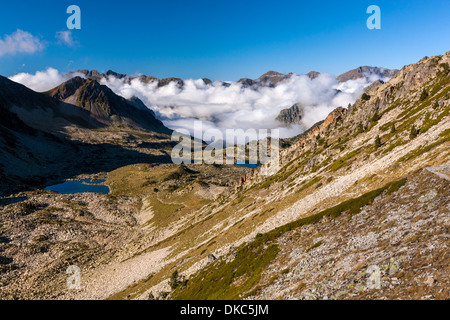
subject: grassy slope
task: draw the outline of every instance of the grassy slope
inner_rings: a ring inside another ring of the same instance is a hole
[[[436,101],[449,100],[449,72],[440,74],[424,85],[429,95],[424,99],[409,98],[415,95],[415,91],[392,101],[375,116],[371,116],[364,124],[361,131],[356,116],[374,107],[375,101],[364,102],[351,111],[355,116],[321,133],[320,143],[313,141],[300,148],[275,176],[265,179],[256,180],[239,191],[202,208],[190,221],[171,238],[166,239],[148,250],[171,246],[174,250],[174,255],[184,252],[185,259],[177,263],[171,263],[153,276],[120,293],[112,298],[123,298],[132,292],[132,297],[136,297],[168,277],[174,270],[185,271],[196,262],[225,245],[236,241],[249,234],[259,225],[303,198],[374,159],[378,158],[415,141],[409,137],[412,125],[417,125],[420,136],[448,119],[449,106],[441,105],[435,107]],[[325,215],[335,216],[346,210],[356,211],[393,185],[381,186],[404,177],[407,170],[402,166],[416,162],[432,164],[438,164],[448,158],[449,131],[440,133],[438,140],[429,142],[403,158],[386,172],[378,172],[356,182],[350,188],[341,191],[347,195],[323,200],[313,210],[303,213],[308,217],[259,237],[253,245],[255,252],[244,251],[241,263],[248,265],[248,269],[236,268],[236,275],[225,276],[232,264],[221,264],[220,271],[207,273],[211,266],[203,270],[193,277],[185,290],[175,293],[174,298],[212,298],[224,297],[234,299],[254,288],[260,276],[259,271],[246,276],[250,269],[262,270],[276,254],[276,246],[263,248],[259,245],[272,243],[269,238],[305,223],[314,223]],[[223,289],[209,289],[198,281],[207,276],[210,283],[219,281],[223,285],[231,287],[230,291]],[[375,148],[373,138],[380,134],[382,144],[380,148]],[[355,198],[351,194],[361,194],[362,190],[369,191],[362,196]],[[317,160],[310,166],[312,158]],[[396,130],[390,130],[393,123]],[[240,250],[246,250],[244,245]]]
[[[365,194],[357,198],[346,201],[338,205],[311,216],[296,221],[276,229],[266,234],[258,234],[254,241],[243,245],[237,249],[236,257],[233,261],[229,262],[222,260],[209,265],[187,282],[187,286],[177,290],[173,294],[171,298],[181,300],[196,299],[200,300],[223,299],[239,299],[254,292],[252,290],[257,286],[265,267],[269,264],[277,257],[278,249],[276,242],[278,238],[287,232],[301,227],[305,225],[317,223],[324,217],[338,218],[342,213],[346,212],[351,215],[359,213],[363,207],[372,203],[374,199],[383,193],[389,194],[395,192],[406,183],[406,179],[402,179]]]

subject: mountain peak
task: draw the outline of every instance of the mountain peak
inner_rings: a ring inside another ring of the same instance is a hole
[[[276,120],[283,124],[284,126],[288,127],[294,124],[300,124],[304,115],[303,109],[300,103],[296,103],[291,107],[287,109],[281,110]]]
[[[70,96],[74,94],[76,90],[86,83],[86,82],[91,81],[77,76],[73,78],[72,78],[55,88],[48,91],[48,94],[53,97],[57,99],[65,99]]]
[[[316,78],[320,75],[320,73],[316,71],[311,71],[305,75],[307,76],[312,80]]]
[[[278,84],[280,82],[289,78],[293,75],[293,73],[285,74],[275,71],[270,70],[257,79],[262,83],[274,86]]]
[[[395,76],[399,70],[395,69],[389,69],[381,67],[361,66],[359,67],[344,73],[338,76],[337,79],[341,82],[345,82],[349,80],[354,80],[365,77],[373,74],[378,76],[382,78],[391,78]]]
[[[172,132],[155,118],[155,113],[146,107],[142,101],[136,98],[128,100],[114,93],[109,87],[100,84],[97,80],[91,79],[84,79],[80,77],[74,77],[48,92],[49,96],[60,101],[66,110],[71,106],[81,109],[88,112],[88,121],[102,124],[108,126],[119,124],[134,127],[140,127],[146,130],[167,133]],[[81,114],[86,118],[86,114]]]

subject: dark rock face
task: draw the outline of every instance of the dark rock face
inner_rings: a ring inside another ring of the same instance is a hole
[[[13,261],[13,259],[8,257],[0,256],[0,265],[7,265],[12,263]]]
[[[294,105],[291,108],[282,110],[276,119],[278,121],[282,123],[283,125],[288,126],[301,123],[301,121],[303,117],[303,111],[302,106],[298,103]]]
[[[52,97],[58,100],[63,100],[71,96],[76,93],[77,90],[87,82],[86,80],[81,78],[82,77],[75,77],[55,88],[49,91],[48,94]]]
[[[171,77],[171,78],[160,79],[158,82],[158,86],[161,87],[165,86],[171,83],[171,82],[175,82],[177,85],[181,87],[184,86],[184,82],[183,80],[179,78],[175,78]]]
[[[205,84],[207,85],[212,84],[212,81],[211,80],[207,78],[204,78],[202,79]]]
[[[138,98],[134,96],[126,101],[130,104],[137,108],[138,109],[148,111],[154,116],[156,116],[154,112],[150,109]]]
[[[385,82],[381,80],[378,80],[376,81],[364,89],[364,91],[365,93],[375,90],[379,87],[385,83]]]
[[[44,109],[55,106],[55,102],[52,99],[45,95],[34,91],[21,84],[13,82],[7,78],[0,76],[0,105],[7,108],[14,106],[23,107],[30,109],[39,108]]]
[[[243,78],[239,80],[238,83],[241,83],[243,87],[251,87],[257,83],[253,80],[248,78]]]
[[[95,80],[83,79],[79,77],[75,77],[50,91],[49,95],[65,104],[69,104],[82,109],[88,112],[90,120],[109,126],[114,125],[118,123],[151,131],[169,134],[171,131],[163,125],[161,121],[157,120],[154,113],[147,108],[139,99],[135,98],[129,101],[124,98],[117,95],[110,89],[107,86],[101,85]]]

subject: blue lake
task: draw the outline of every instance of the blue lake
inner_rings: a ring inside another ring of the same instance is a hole
[[[260,166],[262,165],[260,164],[247,164],[249,163],[241,164],[237,163],[234,165],[239,166],[240,166],[254,169],[259,167]]]
[[[236,162],[235,161],[235,165],[238,166],[250,168],[255,169],[261,166],[261,164],[250,164],[248,163],[240,164]],[[180,160],[189,164],[193,163],[193,160],[181,158],[178,160]]]
[[[106,180],[103,180],[94,182],[90,179],[82,179],[84,180],[67,181],[61,184],[50,186],[45,188],[44,190],[49,191],[57,192],[63,194],[91,193],[109,194],[110,190],[108,186],[102,184],[106,182]]]

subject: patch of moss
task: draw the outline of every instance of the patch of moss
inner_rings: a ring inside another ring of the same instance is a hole
[[[435,142],[425,146],[420,146],[399,159],[398,162],[404,162],[418,157],[438,146],[446,142],[450,142],[450,133],[448,128],[447,130],[443,132],[440,136],[441,138]]]
[[[296,191],[299,193],[309,188],[320,181],[323,178],[320,176],[318,176],[316,177],[310,181],[306,183],[298,190]]]
[[[339,159],[329,166],[328,169],[333,172],[334,172],[338,170],[346,164],[348,160],[349,160],[358,154],[361,150],[361,148],[358,149],[348,153],[344,156]]]
[[[442,119],[450,114],[450,107],[447,107],[447,108],[438,114],[436,118],[431,118],[430,113],[427,114],[424,122],[420,130],[420,133],[424,133],[426,132],[432,127],[438,124]]]
[[[309,252],[314,249],[320,247],[323,243],[323,241],[320,241],[316,243],[309,248],[308,248],[306,252]]]
[[[265,247],[261,242],[255,242],[241,247],[238,251],[235,259],[231,262],[217,261],[209,265],[189,280],[185,288],[175,290],[172,295],[172,299],[179,300],[234,300],[241,299],[244,294],[248,292],[260,281],[262,273],[266,266],[270,264],[277,255],[279,251],[278,246],[274,244]]]

